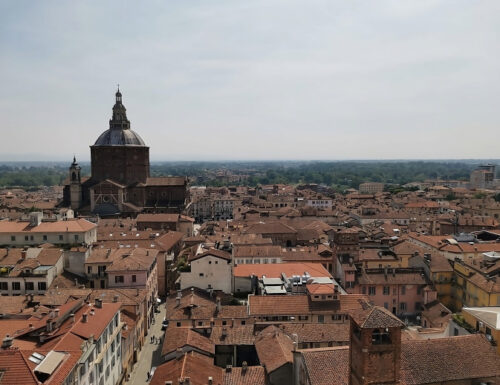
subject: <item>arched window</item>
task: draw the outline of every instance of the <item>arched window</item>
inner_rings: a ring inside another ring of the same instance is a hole
[[[372,334],[372,343],[373,345],[384,344],[390,344],[391,342],[389,331],[387,328],[385,329],[375,329]]]
[[[72,181],[76,181],[77,180],[77,176],[76,172],[72,172],[72,178],[71,176]]]

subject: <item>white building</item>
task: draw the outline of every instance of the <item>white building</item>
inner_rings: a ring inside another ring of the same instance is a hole
[[[31,294],[38,295],[44,294],[58,274],[62,273],[63,269],[64,259],[62,250],[53,248],[44,249],[40,248],[30,248],[28,249],[0,249],[0,294],[10,296]]]
[[[29,246],[47,243],[62,245],[91,244],[97,241],[97,225],[84,219],[79,219],[52,221],[42,221],[42,213],[30,213],[30,221],[0,221],[0,245],[11,246]]]
[[[195,287],[206,290],[220,290],[226,293],[231,293],[232,267],[230,253],[215,249],[210,250],[196,255],[189,260],[191,268],[189,272],[181,272],[179,280],[181,290],[191,287]]]

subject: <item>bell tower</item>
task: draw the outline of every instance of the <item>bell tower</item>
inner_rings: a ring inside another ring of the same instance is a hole
[[[70,205],[73,210],[77,209],[81,206],[82,202],[82,195],[81,172],[81,168],[76,161],[76,157],[74,157],[73,162],[69,168],[69,178],[70,182],[69,186],[70,194]]]
[[[371,384],[398,385],[400,380],[401,334],[404,323],[384,308],[363,304],[364,309],[351,312],[350,329],[350,351],[349,364],[350,368],[349,377],[349,385],[366,385]]]

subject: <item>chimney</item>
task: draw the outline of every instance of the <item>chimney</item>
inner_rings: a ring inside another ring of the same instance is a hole
[[[242,373],[245,374],[247,370],[248,366],[247,361],[243,361],[242,364]]]
[[[6,349],[12,346],[13,342],[13,337],[12,339],[8,333],[3,340],[1,345],[2,349]]]
[[[70,322],[75,323],[75,315],[76,314],[72,313],[70,314],[71,320],[72,321]]]
[[[114,303],[117,303],[119,298],[119,296],[118,295],[114,295],[113,300]]]
[[[78,286],[78,279],[76,278],[74,279],[75,285],[76,286]]]
[[[184,353],[182,349],[183,348],[177,348],[175,354],[176,359],[179,359],[183,357]]]
[[[82,323],[86,323],[87,322],[88,314],[86,313],[85,312],[82,316]]]
[[[165,384],[166,385],[173,385],[173,382],[171,380],[165,381],[164,385]]]
[[[102,300],[99,298],[95,298],[95,307],[98,308],[102,308]]]
[[[49,318],[46,322],[46,331],[48,332],[52,332],[52,320],[50,319]]]
[[[24,248],[21,252],[21,259],[25,259],[26,257],[27,252],[26,251]]]
[[[213,385],[213,378],[214,377],[210,376],[208,378],[208,385]]]
[[[221,301],[220,297],[217,297],[216,302],[216,309],[219,314],[221,311]]]
[[[232,365],[226,365],[225,371],[227,372],[225,373],[230,373],[232,370]]]
[[[55,317],[59,317],[60,311],[61,310],[57,308],[56,310],[55,308]]]
[[[180,306],[181,298],[182,296],[181,291],[179,291],[177,292],[176,301],[176,306]]]

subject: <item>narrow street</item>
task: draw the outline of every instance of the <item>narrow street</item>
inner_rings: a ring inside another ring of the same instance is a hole
[[[155,314],[155,324],[151,325],[150,331],[146,337],[146,341],[141,352],[140,352],[138,361],[135,365],[133,372],[131,374],[130,380],[125,382],[125,384],[138,385],[148,384],[147,378],[147,374],[151,369],[151,368],[160,364],[162,344],[151,343],[150,340],[151,336],[161,337],[165,334],[161,329],[162,322],[165,316],[165,304],[163,303],[159,305],[160,313]]]

